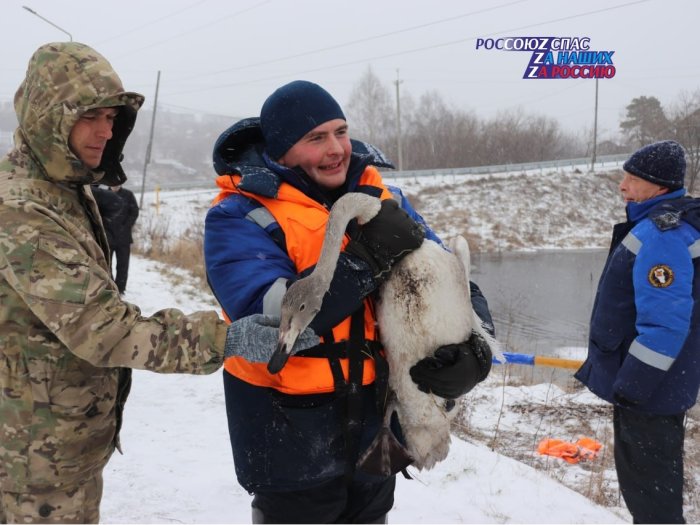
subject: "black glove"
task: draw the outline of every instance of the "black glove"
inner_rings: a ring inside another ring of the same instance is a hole
[[[473,331],[470,339],[462,343],[443,346],[436,350],[433,357],[426,357],[414,365],[410,370],[411,378],[422,392],[431,392],[438,396],[449,399],[454,399],[468,392],[478,383],[486,378],[491,368],[492,358],[491,351],[486,341]]]
[[[421,246],[425,236],[423,227],[410,217],[406,211],[400,208],[394,199],[382,200],[380,212],[371,220],[360,227],[357,236],[346,245],[346,251],[361,258],[370,264],[375,278],[386,276],[393,265],[410,252]]]

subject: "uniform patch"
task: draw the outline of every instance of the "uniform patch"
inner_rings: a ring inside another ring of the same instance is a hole
[[[657,265],[652,267],[648,275],[648,279],[651,285],[658,288],[664,288],[670,286],[674,279],[674,274],[670,267],[666,265]]]

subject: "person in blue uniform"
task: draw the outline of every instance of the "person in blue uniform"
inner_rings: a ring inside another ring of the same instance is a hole
[[[683,451],[685,414],[697,401],[700,379],[700,224],[700,202],[687,196],[684,183],[686,169],[685,150],[677,142],[668,140],[647,145],[636,152],[626,161],[620,189],[626,203],[627,221],[614,227],[610,252],[601,276],[590,322],[588,357],[576,375],[591,391],[614,406],[614,457],[621,493],[635,523],[683,523]]]

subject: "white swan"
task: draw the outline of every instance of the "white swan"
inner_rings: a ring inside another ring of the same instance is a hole
[[[484,329],[481,321],[472,308],[469,284],[469,249],[465,239],[460,236],[454,240],[451,254],[433,241],[426,238],[421,246],[406,256],[392,268],[390,275],[380,289],[376,308],[381,342],[385,349],[390,372],[389,385],[396,397],[388,412],[396,410],[413,464],[417,469],[429,469],[448,455],[450,442],[450,422],[457,410],[447,410],[445,399],[420,391],[410,377],[409,370],[417,361],[434,353],[439,346],[466,341],[474,330],[486,339],[495,354],[500,354],[493,339]],[[324,294],[328,291],[339,255],[343,235],[348,222],[355,217],[361,225],[368,222],[380,211],[380,199],[359,193],[348,193],[337,200],[331,210],[319,260],[313,272],[290,286],[283,298],[278,347],[268,364],[268,370],[274,374],[283,367],[297,337],[308,325],[320,309]],[[391,435],[387,425],[361,462],[380,449],[380,472],[386,474]]]

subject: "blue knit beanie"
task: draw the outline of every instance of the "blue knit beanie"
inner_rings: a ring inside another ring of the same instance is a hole
[[[624,171],[658,185],[666,187],[672,190],[683,188],[686,168],[685,149],[677,142],[668,140],[650,144],[636,151],[623,165]]]
[[[315,127],[334,119],[345,119],[342,109],[332,96],[328,92],[318,85],[307,81],[297,80],[278,88],[263,104],[260,115],[261,127],[265,142],[265,148],[269,156],[275,161],[279,159],[300,139]]]

